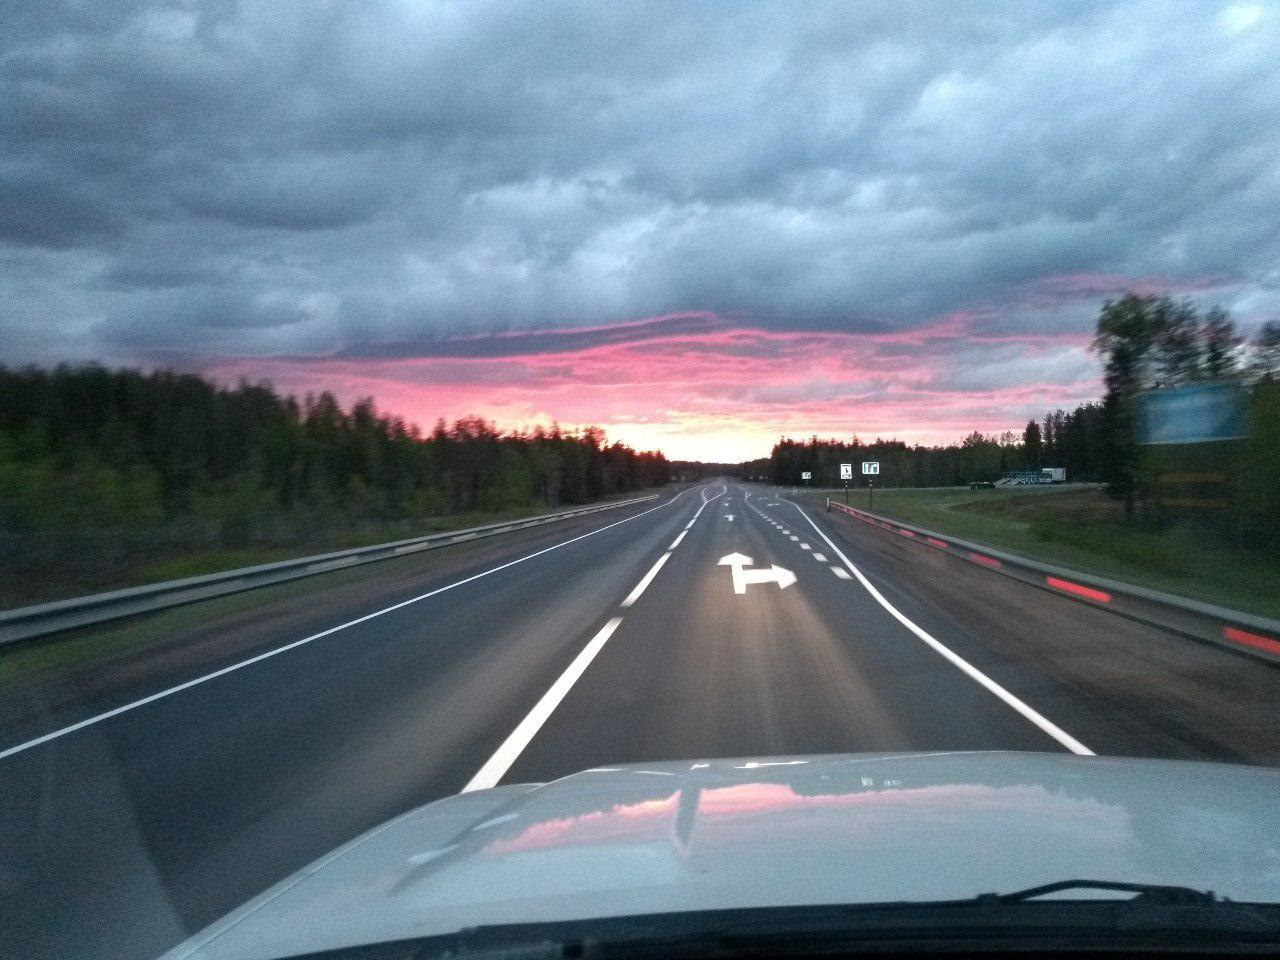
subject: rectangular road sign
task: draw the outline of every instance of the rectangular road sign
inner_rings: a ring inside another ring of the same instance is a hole
[[[842,463],[840,466],[840,478],[843,480],[847,480],[852,478],[852,465],[849,463]]]
[[[879,461],[865,461],[861,463],[862,475],[879,475],[880,469]]]
[[[1206,383],[1189,386],[1148,392],[1140,397],[1139,428],[1140,442],[1147,444],[1192,444],[1235,439],[1245,435],[1239,387],[1232,383]]]
[[[801,471],[801,479],[806,481],[812,479],[812,473],[809,471]]]

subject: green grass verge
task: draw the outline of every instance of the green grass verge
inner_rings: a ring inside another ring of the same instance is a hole
[[[1203,531],[1185,527],[1160,528],[1124,520],[1119,505],[1098,488],[1042,487],[1017,490],[922,489],[876,490],[872,512],[1045,562],[1280,620],[1280,553],[1249,550],[1221,543]],[[867,510],[866,490],[850,492],[853,505]]]
[[[181,606],[0,648],[0,696],[6,688],[39,673],[99,662],[163,644],[247,610],[292,598],[321,594],[340,585],[348,586],[365,578],[385,578],[422,565],[427,554],[411,554],[356,566]],[[297,556],[298,550],[244,550],[206,551],[156,562],[144,568],[155,579],[171,579]],[[424,525],[415,535],[517,519],[560,511],[540,508],[442,518],[433,525]],[[326,550],[363,544],[346,542],[327,546]],[[642,491],[620,499],[646,495],[654,491]],[[372,537],[374,543],[400,537]]]
[[[400,524],[360,530],[335,530],[331,534],[301,544],[214,548],[203,545],[188,548],[174,547],[118,562],[93,564],[53,564],[34,568],[0,567],[0,610],[15,607],[207,574],[244,567],[471,527],[559,512],[573,507],[549,508],[537,505],[422,519],[410,525]],[[647,489],[623,495],[615,499],[630,499],[656,492]]]
[[[264,604],[329,588],[336,583],[340,571],[202,601],[120,621],[63,633],[53,637],[0,647],[0,690],[40,672],[94,662],[161,644],[185,632]]]
[[[141,564],[131,569],[129,586],[178,579],[338,550],[367,546],[403,539],[509,520],[523,519],[551,511],[544,507],[525,507],[501,511],[475,512],[445,517],[428,518],[414,525],[411,532],[400,526],[361,532],[341,531],[324,541],[305,547],[257,547],[196,550]]]

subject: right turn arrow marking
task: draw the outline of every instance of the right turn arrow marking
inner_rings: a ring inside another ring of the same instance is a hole
[[[795,583],[797,579],[793,571],[775,564],[767,569],[744,569],[754,563],[753,559],[737,552],[722,557],[717,564],[731,566],[734,594],[746,594],[747,584],[776,582],[782,590]]]

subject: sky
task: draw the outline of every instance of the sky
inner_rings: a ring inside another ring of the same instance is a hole
[[[1100,303],[1128,288],[1226,306],[1245,333],[1280,315],[1280,10],[1275,3],[558,3],[550,0],[152,3],[7,0],[0,12],[0,363],[86,362],[190,370],[228,383],[266,380],[291,393],[330,389],[347,401],[371,394],[381,408],[423,424],[475,414],[507,427],[601,425],[610,438],[684,459],[735,461],[765,455],[778,436],[892,437],[931,444],[1004,429],[1099,395],[1099,365],[1088,344]]]

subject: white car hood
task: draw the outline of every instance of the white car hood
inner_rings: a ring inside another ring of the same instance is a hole
[[[1078,878],[1186,885],[1242,901],[1280,901],[1280,770],[1229,765],[1012,753],[857,755],[649,764],[586,771],[549,784],[505,787],[451,797],[419,808],[366,834],[271,889],[166,955],[172,958],[276,958],[325,949],[457,931],[464,927],[718,908],[962,898]]]

